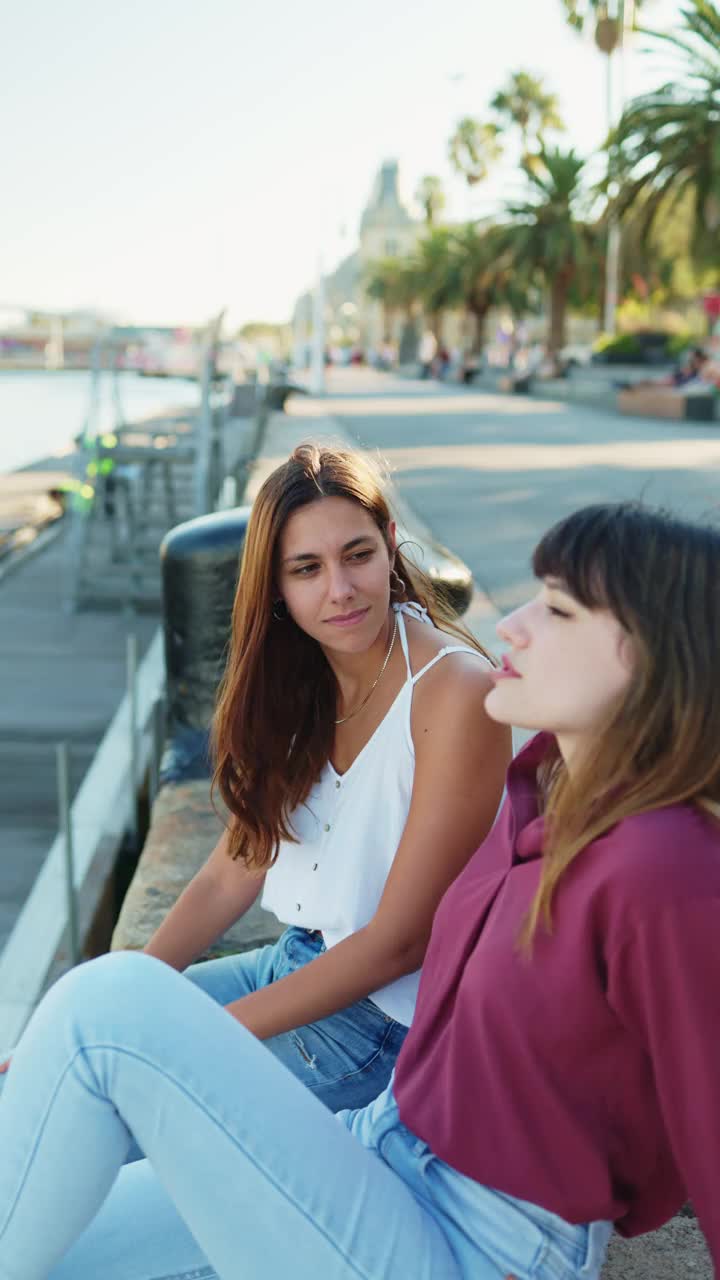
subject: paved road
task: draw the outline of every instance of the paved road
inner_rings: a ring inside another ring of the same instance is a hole
[[[720,424],[681,423],[624,418],[612,413],[550,401],[491,394],[360,371],[331,371],[324,408],[366,447],[379,450],[389,462],[401,492],[443,542],[467,560],[477,582],[502,612],[519,603],[534,589],[528,558],[541,533],[563,514],[588,502],[632,498],[665,504],[686,515],[720,514]]]

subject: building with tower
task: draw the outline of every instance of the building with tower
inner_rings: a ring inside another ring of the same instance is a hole
[[[370,265],[383,258],[405,256],[411,253],[423,229],[422,221],[413,217],[400,196],[398,162],[386,159],[377,174],[369,201],[361,216],[358,247],[325,276],[325,323],[326,343],[329,347],[355,345],[366,353],[379,349],[386,337],[385,324],[390,323],[392,340],[399,342],[404,321],[399,315],[386,320],[380,303],[367,297],[364,287]],[[309,290],[298,299],[293,312],[292,325],[297,348],[301,348],[310,341],[313,323],[313,291]]]

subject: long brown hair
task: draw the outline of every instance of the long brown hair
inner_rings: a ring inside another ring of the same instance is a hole
[[[215,768],[213,787],[218,789],[230,814],[228,853],[256,870],[265,870],[276,858],[280,841],[295,839],[289,825],[292,812],[305,800],[332,751],[337,685],[320,645],[297,626],[290,616],[280,623],[272,617],[277,582],[280,539],[288,518],[297,510],[324,497],[342,497],[358,503],[372,518],[391,553],[389,528],[392,518],[380,472],[363,453],[308,443],[299,446],[266,480],[254,501],[247,529],[233,612],[229,659],[219,693],[212,733]],[[433,624],[485,652],[434,589],[429,578],[397,550],[392,563],[403,588],[394,598],[418,602],[426,608]]]
[[[720,530],[688,522],[635,502],[587,506],[559,522],[542,538],[533,555],[533,570],[538,578],[555,577],[587,609],[609,609],[628,634],[633,654],[633,676],[628,691],[608,712],[607,719],[569,777],[555,743],[541,765],[538,779],[546,817],[541,882],[521,934],[521,943],[528,946],[539,923],[552,928],[551,901],[560,878],[584,847],[627,817],[674,804],[689,803],[720,817],[720,678]]]

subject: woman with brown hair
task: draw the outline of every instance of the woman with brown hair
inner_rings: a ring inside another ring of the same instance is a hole
[[[263,889],[263,904],[288,926],[276,945],[190,967],[186,975],[256,1035],[333,1110],[364,1105],[385,1087],[412,1018],[420,968],[436,905],[496,817],[511,749],[510,734],[483,711],[492,669],[481,648],[441,601],[427,577],[403,557],[378,470],[359,452],[303,444],[267,480],[254,500],[233,612],[231,649],[214,721],[215,781],[229,813],[228,830],[145,949],[181,970],[249,907]]]
[[[333,1117],[256,1039],[168,966],[136,953],[113,954],[79,967],[58,982],[35,1013],[14,1058],[0,1110],[0,1280],[248,1280],[256,1276],[348,1280],[598,1280],[612,1223],[627,1236],[651,1230],[691,1198],[717,1267],[720,1262],[719,1149],[720,714],[720,534],[633,505],[587,507],[563,520],[542,539],[533,557],[540,591],[498,627],[509,649],[486,704],[495,720],[540,730],[509,767],[506,803],[490,834],[446,893],[435,916],[413,1022],[389,1086],[368,1106]],[[134,1140],[148,1158],[121,1167]]]

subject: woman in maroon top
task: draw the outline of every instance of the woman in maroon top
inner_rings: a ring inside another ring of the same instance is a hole
[[[14,1058],[0,1113],[0,1280],[249,1280],[254,1276],[384,1280],[596,1280],[613,1223],[628,1236],[658,1226],[690,1196],[717,1266],[720,1256],[720,946],[720,679],[720,533],[632,505],[589,507],[563,520],[543,538],[533,557],[540,592],[498,627],[509,650],[485,706],[494,719],[539,730],[510,767],[505,807],[491,833],[445,896],[436,915],[413,1022],[390,1086],[368,1107],[334,1117],[245,1029],[172,969],[148,955],[116,954],[82,966],[55,985],[34,1016]],[[120,1168],[134,1140],[147,1157]]]

